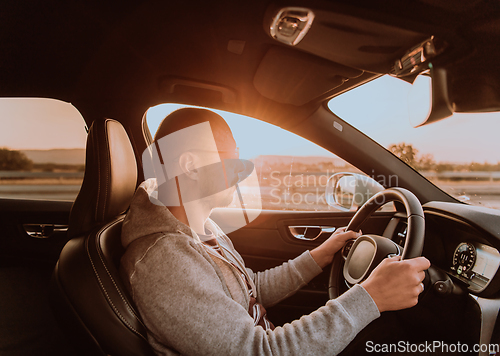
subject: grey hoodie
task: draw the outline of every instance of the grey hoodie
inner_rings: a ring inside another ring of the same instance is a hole
[[[369,295],[361,286],[357,285],[335,300],[331,300],[314,312],[281,327],[266,331],[260,326],[254,326],[253,318],[248,314],[249,298],[247,290],[237,268],[201,243],[198,236],[187,226],[177,220],[166,207],[151,203],[155,188],[155,183],[149,180],[139,186],[123,225],[122,242],[126,251],[120,263],[127,285],[148,330],[148,340],[158,355],[174,354],[173,349],[184,355],[335,355],[344,349],[359,331],[380,315],[377,307]],[[254,282],[257,301],[265,307],[272,306],[298,290],[320,273],[321,269],[307,251],[298,257],[272,269],[256,273],[246,268],[247,276]],[[244,267],[243,258],[235,251],[230,239],[209,219],[208,226],[216,235],[219,243],[233,263]]]

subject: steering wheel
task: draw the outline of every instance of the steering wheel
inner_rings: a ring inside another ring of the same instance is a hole
[[[345,285],[349,287],[366,279],[374,268],[385,258],[396,255],[400,255],[402,259],[409,259],[421,256],[424,243],[425,227],[425,219],[421,204],[414,194],[403,188],[389,188],[374,195],[358,210],[347,226],[346,230],[358,231],[363,223],[381,206],[392,201],[400,202],[405,206],[408,222],[405,245],[403,248],[388,238],[373,234],[363,235],[354,240],[348,241],[341,252],[336,254],[331,268],[329,282],[329,296],[331,300],[341,295],[341,287]],[[348,252],[347,256],[341,256]]]

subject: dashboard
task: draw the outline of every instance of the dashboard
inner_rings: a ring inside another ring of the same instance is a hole
[[[425,330],[424,340],[439,338],[453,340],[460,343],[479,344],[500,344],[500,332],[498,315],[500,307],[500,210],[472,206],[460,203],[430,202],[423,205],[425,220],[425,239],[422,254],[432,263],[426,275],[428,283],[419,300],[420,307],[412,313],[411,308],[403,313],[406,322],[416,325],[414,333],[420,333]],[[404,247],[407,237],[407,214],[399,212],[393,215],[382,235]],[[478,354],[487,355],[486,351]]]
[[[471,293],[480,296],[490,296],[500,292],[500,273],[497,273],[500,265],[500,211],[461,204],[434,202],[430,202],[423,206],[426,219],[426,231],[424,249],[422,254],[430,260],[432,264],[448,274],[455,284],[460,285]],[[400,245],[404,246],[407,230],[406,214],[397,213],[386,228],[384,235]]]
[[[500,264],[500,254],[496,248],[488,245],[471,241],[473,242],[461,242],[456,248],[453,254],[452,265],[450,268],[452,274],[456,277],[468,283],[470,291],[482,291],[494,277]]]

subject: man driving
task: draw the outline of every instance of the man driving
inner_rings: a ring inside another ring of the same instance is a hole
[[[238,183],[248,176],[253,166],[239,159],[236,144],[229,127],[222,117],[206,109],[185,108],[173,112],[163,120],[155,136],[152,150],[159,163],[155,165],[155,178],[146,180],[138,188],[123,224],[122,242],[126,250],[121,262],[122,274],[148,331],[148,339],[156,354],[212,355],[335,355],[342,351],[363,328],[385,311],[403,309],[416,305],[423,288],[424,271],[431,264],[423,257],[401,261],[398,257],[386,258],[364,281],[312,313],[285,325],[276,327],[267,318],[265,308],[272,306],[296,292],[320,273],[333,259],[334,254],[349,240],[357,237],[360,233],[339,229],[321,245],[275,268],[256,273],[246,268],[243,260],[222,230],[209,217],[212,209],[229,205],[237,193]]]

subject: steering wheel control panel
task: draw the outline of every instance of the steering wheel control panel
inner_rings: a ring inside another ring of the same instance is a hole
[[[483,290],[494,276],[500,265],[500,254],[497,249],[487,245],[475,242],[461,242],[455,249],[453,255],[452,264],[450,268],[452,274],[468,284],[471,291],[479,291]]]

